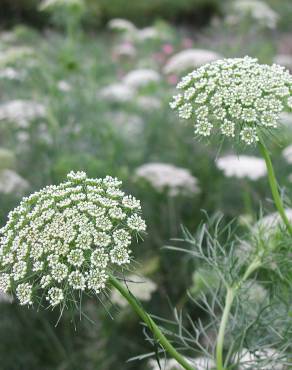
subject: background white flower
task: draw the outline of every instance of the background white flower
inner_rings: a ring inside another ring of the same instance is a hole
[[[272,29],[276,28],[277,23],[279,19],[278,13],[271,8],[266,2],[258,0],[237,0],[232,3],[234,14],[241,17],[245,16],[249,16],[251,17],[260,24],[267,27]]]
[[[160,81],[160,74],[154,70],[150,69],[137,69],[129,72],[123,79],[123,81],[126,85],[131,87],[135,89],[146,86],[152,83],[156,83]]]
[[[0,193],[7,194],[11,194],[22,195],[26,192],[28,191],[30,185],[29,185],[28,181],[23,178],[17,173],[13,170],[9,169],[5,169],[1,171],[0,172]]]
[[[125,281],[121,281],[131,292],[136,298],[142,301],[149,301],[153,293],[157,290],[157,285],[150,279],[132,274],[125,277]],[[128,303],[121,295],[117,290],[112,290],[111,295],[111,301],[119,306],[126,307]]]
[[[284,149],[282,153],[283,156],[287,162],[287,163],[292,164],[292,145],[290,145]]]
[[[222,56],[214,51],[201,49],[187,49],[189,50],[184,50],[174,55],[169,59],[164,67],[163,72],[167,74],[174,73],[178,73],[186,72],[191,69],[197,68],[205,64],[222,58]]]
[[[180,168],[170,164],[160,163],[148,163],[139,167],[135,170],[135,174],[136,178],[145,179],[156,191],[161,192],[166,191],[169,196],[186,195],[191,195],[198,194],[200,191],[198,184],[198,180],[191,174],[189,170],[184,168]]]
[[[257,180],[262,177],[266,176],[267,172],[265,162],[263,159],[252,156],[240,155],[241,156],[231,155],[221,157],[216,160],[216,164],[219,169],[223,171],[226,177],[247,178],[251,180]]]
[[[132,100],[135,94],[135,92],[133,88],[123,83],[116,83],[105,86],[99,90],[98,96],[108,101],[113,102],[122,103],[127,102]]]
[[[27,127],[31,121],[37,119],[45,117],[47,112],[46,107],[42,104],[34,101],[24,100],[13,100],[8,102],[0,104],[0,121],[5,120],[16,123],[20,127]]]

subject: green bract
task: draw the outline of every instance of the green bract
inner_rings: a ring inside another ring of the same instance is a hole
[[[258,134],[277,127],[280,112],[286,109],[292,109],[292,77],[287,70],[278,65],[260,65],[256,59],[247,57],[241,58],[219,60],[205,65],[183,77],[177,86],[182,92],[174,97],[169,107],[178,111],[179,117],[194,120],[195,132],[198,136],[207,137],[216,131],[226,137],[230,137],[249,145],[259,141]]]
[[[74,291],[85,291],[90,294],[95,294],[105,287],[109,272],[116,267],[130,262],[130,247],[132,236],[146,229],[145,221],[139,216],[140,202],[131,196],[126,196],[120,188],[122,182],[117,179],[108,176],[103,179],[89,179],[84,172],[72,172],[67,175],[68,181],[57,186],[49,186],[23,199],[19,206],[10,213],[7,224],[0,231],[0,291],[16,293],[21,305],[36,303],[41,303],[44,296],[52,307],[62,302],[65,306],[68,300],[74,301]]]

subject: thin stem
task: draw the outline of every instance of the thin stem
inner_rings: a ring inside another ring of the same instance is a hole
[[[109,276],[109,283],[119,291],[120,293],[128,302],[141,319],[145,322],[148,327],[152,332],[154,336],[159,343],[169,354],[173,358],[186,370],[197,370],[191,366],[183,356],[176,351],[176,350],[164,335],[159,328],[155,323],[148,313],[145,312],[142,306],[138,300],[132,295],[126,287],[117,280],[114,276]]]
[[[261,261],[260,257],[256,256],[247,268],[243,276],[238,283],[233,286],[227,288],[227,292],[225,300],[225,304],[220,324],[217,340],[216,352],[216,356],[217,370],[225,370],[224,365],[223,358],[224,338],[230,312],[234,299],[238,290],[241,286],[255,270],[261,266]]]
[[[292,236],[292,227],[286,214],[284,208],[282,200],[279,193],[277,180],[276,179],[274,170],[270,156],[268,151],[262,139],[261,138],[258,144],[260,151],[266,163],[266,165],[268,173],[268,177],[271,190],[274,201],[277,209],[285,225],[286,225],[287,229],[291,236]]]
[[[227,291],[227,292],[223,314],[221,319],[217,341],[216,354],[217,370],[224,370],[223,361],[223,351],[225,332],[228,321],[228,319],[232,304],[234,299],[235,293],[235,289],[230,287],[229,287]]]

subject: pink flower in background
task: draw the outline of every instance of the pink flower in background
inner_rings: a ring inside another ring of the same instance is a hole
[[[183,48],[191,48],[193,45],[193,40],[189,38],[185,38],[182,40],[182,44]]]
[[[173,74],[172,74],[168,76],[167,77],[167,82],[172,85],[176,85],[178,81],[178,76]]]
[[[167,43],[163,45],[162,48],[164,54],[169,55],[173,53],[174,49],[172,45],[168,43]]]

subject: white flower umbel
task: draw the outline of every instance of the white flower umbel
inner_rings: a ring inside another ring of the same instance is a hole
[[[29,189],[29,185],[28,181],[21,177],[19,174],[12,170],[8,169],[3,169],[5,170],[0,171],[0,193],[6,194],[10,194],[23,195]]]
[[[138,88],[144,87],[150,84],[154,84],[159,82],[161,78],[159,73],[157,71],[150,69],[137,69],[131,71],[123,78],[123,82],[128,86],[135,89],[140,89]]]
[[[251,180],[257,180],[262,177],[266,176],[267,172],[265,162],[263,159],[252,156],[240,155],[241,156],[231,155],[221,157],[217,159],[216,164],[219,169],[223,171],[226,177],[247,178]]]
[[[282,153],[283,156],[287,162],[287,163],[292,164],[292,145],[290,145],[284,149]]]
[[[197,68],[207,63],[209,63],[222,58],[222,56],[217,53],[213,51],[201,49],[189,49],[180,52],[174,55],[169,59],[164,67],[163,72],[167,74],[175,73],[179,73],[186,72],[191,69]]]
[[[108,28],[115,31],[124,32],[134,32],[136,29],[135,25],[131,22],[125,19],[119,18],[114,18],[108,22]]]
[[[47,112],[46,107],[42,104],[34,101],[24,100],[13,100],[8,102],[0,104],[0,120],[6,120],[15,123],[20,127],[27,127],[30,121],[40,118],[44,118]]]
[[[256,143],[259,139],[259,132],[268,133],[278,127],[279,115],[282,111],[292,109],[292,77],[285,68],[277,65],[261,65],[256,59],[247,56],[243,58],[225,59],[216,61],[205,65],[187,75],[178,83],[177,87],[180,91],[169,105],[172,109],[177,110],[180,117],[193,121],[196,135],[203,137],[208,137],[216,133],[233,140],[248,145]]]
[[[249,16],[261,25],[272,29],[276,28],[279,17],[278,13],[275,12],[265,1],[255,0],[235,0],[232,5],[233,10],[236,16],[240,16],[242,17]]]
[[[126,286],[135,297],[142,301],[149,301],[153,293],[157,290],[157,286],[151,279],[144,277],[140,277],[132,274],[125,277],[124,285]],[[128,304],[127,300],[122,296],[120,294],[117,290],[113,289],[111,295],[111,301],[116,304],[122,307],[126,307]]]
[[[198,194],[200,191],[198,184],[198,180],[191,174],[189,170],[184,168],[180,168],[170,164],[158,163],[149,163],[141,166],[136,169],[135,174],[136,178],[143,179],[149,183],[156,191],[161,192],[165,191],[168,195],[173,197],[180,195],[191,195]]]
[[[71,172],[67,175],[68,181],[56,186],[49,186],[23,199],[19,206],[10,212],[7,223],[0,231],[0,290],[6,292],[11,291],[15,293],[21,304],[28,304],[39,303],[40,297],[44,297],[50,306],[54,306],[60,303],[66,305],[68,296],[71,303],[74,296],[74,291],[85,291],[89,294],[95,294],[104,288],[109,274],[118,266],[124,265],[130,262],[131,251],[130,246],[132,238],[146,229],[145,221],[140,217],[140,202],[132,196],[126,196],[121,189],[121,180],[108,176],[102,179],[91,179],[83,172]]]
[[[115,84],[111,84],[104,87],[99,91],[98,96],[107,101],[115,103],[123,103],[131,101],[134,98],[135,94],[135,90],[131,87],[123,83],[113,83]]]

